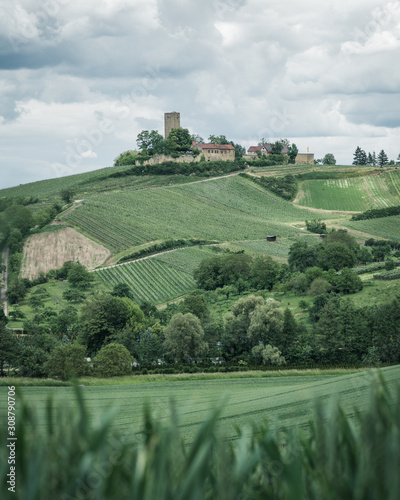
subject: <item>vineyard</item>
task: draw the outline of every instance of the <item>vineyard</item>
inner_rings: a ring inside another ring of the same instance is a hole
[[[195,288],[195,283],[192,277],[191,273],[178,269],[153,257],[96,271],[95,272],[96,277],[107,286],[112,287],[119,283],[126,283],[131,289],[134,300],[138,303],[148,301],[157,304],[174,299]]]
[[[298,201],[299,205],[320,209],[346,211],[363,211],[373,208],[383,208],[400,204],[400,193],[395,189],[399,189],[400,179],[398,172],[386,172],[379,175],[373,175],[362,177],[316,180],[307,180],[302,183]]]
[[[399,241],[400,241],[400,216],[392,216],[376,219],[356,221],[350,221],[345,223],[346,227],[372,235],[372,236]]]
[[[196,238],[220,241],[239,240],[251,240],[265,238],[269,233],[284,237],[293,236],[298,230],[290,223],[302,221],[306,218],[312,218],[314,213],[295,207],[251,182],[236,176],[228,178],[163,188],[119,191],[94,195],[87,198],[83,204],[65,216],[64,220],[115,252],[121,251],[150,241],[174,238]]]

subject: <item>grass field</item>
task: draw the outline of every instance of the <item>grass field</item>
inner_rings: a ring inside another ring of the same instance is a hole
[[[371,374],[368,370],[351,374],[303,376],[298,375],[279,377],[275,376],[258,378],[226,378],[210,380],[180,380],[172,377],[163,382],[145,383],[138,385],[111,385],[96,387],[83,387],[83,395],[94,420],[109,407],[113,405],[117,406],[114,423],[122,432],[135,432],[140,440],[144,404],[149,403],[160,420],[166,420],[169,414],[171,398],[175,401],[180,419],[179,427],[186,441],[190,441],[201,423],[205,420],[210,410],[222,405],[223,409],[218,428],[224,436],[231,439],[237,436],[235,425],[243,427],[253,422],[260,424],[266,419],[273,424],[283,427],[306,427],[313,414],[316,402],[321,400],[325,406],[339,400],[347,413],[352,414],[356,408],[361,411],[365,408],[368,401],[367,395],[371,382]],[[74,404],[73,388],[69,387],[22,387],[21,391],[35,408],[39,416],[44,416],[47,398],[51,395],[54,399],[57,407],[69,406]],[[390,388],[400,382],[400,365],[382,369]],[[0,407],[0,417],[3,418],[6,410],[6,395],[7,387],[0,387],[1,400]]]
[[[307,180],[301,184],[300,192],[298,198],[298,203],[304,206],[327,210],[350,211],[363,211],[373,208],[382,208],[400,204],[400,194],[395,190],[400,178],[398,172],[385,172],[380,175],[371,175],[363,177],[343,178],[339,179]]]
[[[400,216],[390,216],[387,217],[375,219],[356,221],[349,221],[344,224],[347,228],[367,233],[373,236],[382,238],[395,240],[400,241]]]
[[[294,207],[280,198],[269,193],[253,183],[242,178],[235,176],[227,178],[171,187],[151,189],[115,191],[88,197],[83,204],[65,216],[64,220],[100,242],[113,251],[120,251],[149,241],[172,238],[197,238],[221,241],[240,240],[251,240],[265,238],[269,233],[284,237],[292,236],[298,231],[292,224],[313,217],[314,213]]]

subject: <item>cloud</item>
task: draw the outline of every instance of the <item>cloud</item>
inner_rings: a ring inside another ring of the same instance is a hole
[[[327,2],[286,0],[276,3],[254,0],[92,0],[73,2],[69,0],[19,0],[13,3],[0,0],[3,14],[0,23],[0,186],[26,181],[110,165],[121,151],[134,148],[137,134],[143,129],[163,129],[163,112],[181,111],[181,125],[206,138],[211,134],[224,134],[234,141],[249,146],[263,137],[274,139],[284,137],[298,141],[323,157],[324,148],[339,156],[342,162],[351,162],[355,147],[367,140],[371,150],[386,148],[390,158],[398,155],[400,69],[394,63],[400,57],[400,7],[398,2],[363,0]]]

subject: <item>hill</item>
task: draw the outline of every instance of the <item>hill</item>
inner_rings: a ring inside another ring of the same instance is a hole
[[[287,201],[272,193],[260,185],[235,173],[212,179],[187,175],[162,175],[144,176],[130,175],[129,167],[114,167],[72,176],[33,183],[0,191],[0,197],[38,197],[38,202],[29,206],[34,215],[53,202],[60,201],[61,189],[73,189],[75,202],[65,206],[57,218],[60,227],[71,228],[82,235],[77,239],[68,239],[68,247],[61,252],[54,234],[54,226],[30,238],[24,247],[23,272],[25,276],[37,277],[39,271],[62,265],[63,260],[77,259],[92,268],[99,267],[95,274],[109,288],[122,280],[132,288],[136,301],[148,300],[159,303],[174,299],[195,288],[191,272],[212,249],[237,252],[242,251],[255,255],[268,254],[285,263],[291,245],[300,237],[312,245],[318,243],[318,237],[307,232],[303,221],[316,218],[325,220],[328,227],[345,227],[361,240],[370,237],[399,239],[397,216],[368,221],[349,221],[352,212],[400,203],[400,172],[392,169],[381,173],[370,167],[311,166],[285,166],[250,168],[250,174],[258,176],[281,176],[289,173],[295,176],[298,186],[298,194],[294,202]],[[140,252],[157,253],[152,248],[170,239],[190,240],[201,239],[209,247],[183,249],[137,261],[114,267],[121,259],[126,260]],[[277,242],[271,243],[266,241],[267,234],[277,236]],[[99,257],[93,260],[90,248],[97,249]]]

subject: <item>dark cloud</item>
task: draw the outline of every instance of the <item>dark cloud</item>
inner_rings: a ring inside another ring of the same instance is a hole
[[[382,3],[378,0],[362,0],[327,2],[286,0],[276,3],[259,0],[88,0],[79,3],[66,0],[21,0],[5,4],[0,22],[0,154],[1,182],[9,186],[19,167],[24,175],[43,176],[48,168],[50,178],[55,171],[49,167],[55,162],[65,162],[67,147],[78,144],[88,131],[97,131],[102,122],[109,120],[112,126],[102,140],[76,162],[75,170],[110,164],[121,150],[134,148],[137,134],[143,129],[162,129],[164,111],[181,111],[181,124],[206,138],[211,134],[221,134],[248,145],[264,136],[270,138],[288,137],[315,143],[315,148],[333,148],[332,138],[340,137],[339,153],[345,162],[345,148],[349,147],[348,162],[352,159],[352,143],[361,143],[362,138],[386,137],[386,148],[398,148],[400,70],[395,63],[400,57],[400,9],[397,2]],[[10,162],[15,170],[8,174]]]

